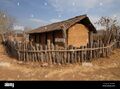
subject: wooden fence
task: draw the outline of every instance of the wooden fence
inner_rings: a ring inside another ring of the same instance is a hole
[[[42,45],[38,44],[33,45],[30,43],[20,43],[12,41],[7,41],[6,45],[8,50],[8,54],[9,54],[14,57],[16,57],[19,61],[23,61],[27,62],[28,61],[44,63],[54,64],[58,64],[79,63],[90,61],[91,61],[98,58],[102,57],[106,57],[110,55],[115,48],[120,48],[120,42],[118,41],[111,42],[109,45],[105,46],[103,45],[105,44],[98,42],[100,43],[93,43],[91,47],[87,46],[82,46],[79,48],[71,47],[73,46],[64,49],[60,49],[57,45],[55,46],[52,44],[46,45],[43,47]]]
[[[87,46],[82,46],[78,48],[71,46],[64,48],[60,48],[56,45],[54,45],[48,41],[48,44],[43,46],[40,44],[33,44],[30,42],[25,42],[21,43],[16,41],[11,41],[6,39],[4,43],[6,47],[7,53],[11,56],[16,58],[20,61],[24,61],[25,62],[29,61],[43,63],[55,64],[59,64],[80,63],[95,60],[93,59],[97,59],[101,57],[107,57],[112,54],[112,51],[117,48],[120,48],[120,36],[117,32],[113,30],[114,31],[110,30],[112,31],[106,31],[101,35],[95,34],[94,36],[94,33],[91,37],[92,40],[91,41]]]

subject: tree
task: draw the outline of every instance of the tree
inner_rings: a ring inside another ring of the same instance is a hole
[[[97,24],[101,26],[105,27],[106,30],[111,30],[111,29],[116,27],[117,25],[117,20],[115,18],[105,17],[101,17],[100,20],[99,20],[94,24]]]
[[[116,40],[118,33],[119,28],[120,29],[118,25],[118,22],[116,18],[105,17],[101,17],[100,20],[98,20],[95,24],[101,25],[101,26],[105,27],[106,31],[103,32],[102,37],[103,42],[105,45],[109,44],[109,43],[114,41],[115,40]]]
[[[0,33],[2,33],[7,32],[12,30],[13,25],[15,21],[15,19],[14,18],[10,16],[6,13],[4,11],[0,11]]]

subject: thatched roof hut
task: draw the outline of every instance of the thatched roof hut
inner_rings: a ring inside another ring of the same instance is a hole
[[[97,32],[95,28],[87,16],[88,15],[80,15],[82,16],[77,16],[73,18],[63,21],[54,23],[44,26],[37,28],[28,32],[29,36],[30,34],[30,39],[33,39],[35,43],[39,43],[43,45],[46,44],[47,44],[47,40],[49,40],[54,44],[56,44],[62,46],[63,44],[76,46],[78,47],[82,45],[86,45],[89,42],[90,36],[91,31],[92,33],[96,33]]]

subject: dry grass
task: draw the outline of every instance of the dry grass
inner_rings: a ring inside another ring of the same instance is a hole
[[[4,49],[1,45],[0,48],[1,49],[3,50],[0,50],[0,80],[120,80],[120,49],[115,50],[112,55],[108,58],[100,58],[92,62],[92,66],[91,64],[87,66],[86,65],[82,66],[78,64],[69,65],[63,66],[58,66],[44,67],[40,67],[39,63],[27,63],[19,62],[14,59],[9,57],[3,53]]]

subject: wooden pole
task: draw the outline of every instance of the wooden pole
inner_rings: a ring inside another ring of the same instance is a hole
[[[52,60],[51,56],[52,52],[48,52],[48,59],[50,66],[52,64]],[[50,40],[47,40],[47,46],[48,50],[51,50],[50,44],[51,46]]]

